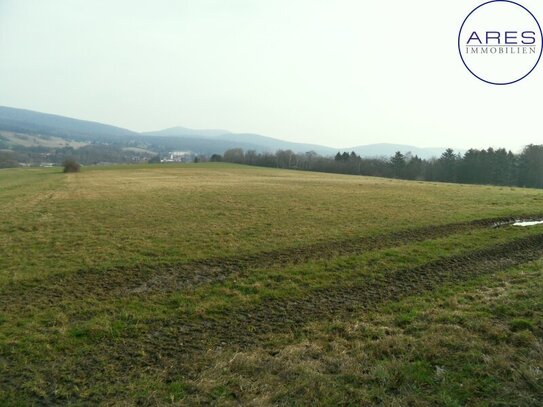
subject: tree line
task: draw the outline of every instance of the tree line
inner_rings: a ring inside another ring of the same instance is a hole
[[[515,154],[502,148],[498,149],[471,149],[463,154],[455,153],[453,149],[446,149],[439,158],[423,159],[413,154],[397,152],[393,157],[373,158],[364,158],[353,152],[339,152],[333,157],[325,157],[313,152],[298,154],[290,150],[279,150],[275,153],[258,153],[253,150],[245,151],[240,148],[229,149],[223,155],[215,154],[210,157],[210,161],[220,161],[266,167],[304,170],[402,179],[462,183],[543,188],[543,145],[531,145],[525,147],[520,154]]]

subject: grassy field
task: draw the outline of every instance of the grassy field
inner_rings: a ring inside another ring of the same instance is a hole
[[[57,169],[0,169],[0,405],[64,404],[85,405],[165,405],[207,404],[230,405],[541,405],[543,401],[543,225],[529,228],[493,225],[515,218],[543,218],[543,191],[518,188],[440,184],[256,168],[222,164],[90,167],[77,174],[63,174]]]

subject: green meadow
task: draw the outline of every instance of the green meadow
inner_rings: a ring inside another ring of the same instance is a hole
[[[84,167],[80,173],[64,174],[57,168],[0,170],[0,405],[294,405],[541,405],[543,401],[543,225],[524,228],[510,225],[513,219],[543,219],[543,190],[422,182],[260,168],[216,163],[203,164]]]

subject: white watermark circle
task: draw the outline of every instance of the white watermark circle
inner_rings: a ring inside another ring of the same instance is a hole
[[[477,78],[488,83],[498,85],[505,85],[514,83],[523,79],[533,71],[541,58],[543,47],[543,33],[536,17],[526,8],[518,3],[507,0],[494,0],[482,4],[469,13],[461,27],[458,38],[458,47],[462,61],[468,70]]]

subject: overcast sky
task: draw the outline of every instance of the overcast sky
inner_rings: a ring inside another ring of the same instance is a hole
[[[333,0],[0,0],[0,104],[108,123],[141,132],[180,125],[195,128],[219,128],[239,132],[254,132],[282,139],[341,147],[383,142],[431,146],[475,147],[500,146],[516,149],[526,143],[543,143],[541,100],[543,93],[543,62],[525,80],[510,86],[493,86],[477,80],[464,68],[457,51],[457,34],[463,19],[482,0],[445,2],[432,0],[391,1]],[[543,2],[526,0],[521,3],[543,20]]]

